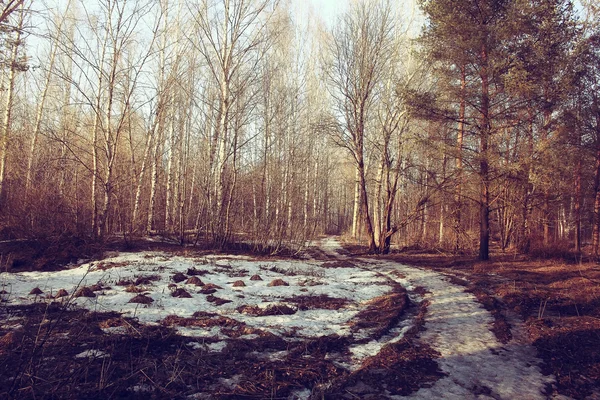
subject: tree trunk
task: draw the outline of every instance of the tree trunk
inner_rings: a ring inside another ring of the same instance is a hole
[[[592,243],[592,255],[597,258],[599,254],[600,238],[600,139],[600,118],[598,118],[597,125],[597,136],[598,140],[596,154],[596,160],[594,182],[594,199],[593,220]]]
[[[574,191],[574,218],[575,222],[574,243],[575,250],[577,254],[581,254],[581,208],[582,186],[582,166],[581,157],[578,155],[575,168]],[[581,140],[579,139],[577,151],[579,151],[579,147]]]
[[[459,252],[461,249],[462,220],[461,222],[463,203],[462,205],[463,157],[463,142],[465,126],[464,125],[466,106],[466,95],[465,91],[466,87],[466,68],[463,64],[461,67],[461,85],[459,111],[459,118],[456,143],[457,150],[456,163],[456,184],[454,198],[455,206],[454,217],[455,245],[455,252]]]
[[[480,192],[480,236],[479,259],[484,261],[489,259],[489,251],[490,229],[489,221],[490,205],[490,196],[489,189],[490,185],[489,176],[489,163],[488,144],[491,131],[489,112],[489,104],[488,59],[487,48],[484,43],[481,50],[481,57],[482,63],[480,72],[482,93],[481,104],[480,152],[479,156]]]
[[[374,237],[374,241],[379,244],[381,242],[382,230],[382,212],[383,180],[385,164],[385,154],[382,154],[382,159],[377,172],[376,185],[375,201],[373,215]],[[384,153],[386,151],[384,148]]]
[[[17,72],[16,66],[18,61],[19,49],[21,38],[21,33],[24,21],[24,8],[21,4],[20,14],[15,41],[12,45],[10,60],[11,64],[9,74],[8,88],[6,89],[4,111],[2,118],[2,123],[0,135],[0,200],[4,197],[5,187],[6,164],[8,156],[8,150],[11,133],[11,117],[13,109],[14,89]]]
[[[353,208],[352,231],[352,236],[354,239],[358,239],[360,234],[360,219],[359,221],[360,215],[361,204],[360,177],[360,172],[357,166],[355,173],[354,197]]]
[[[146,227],[146,232],[150,233],[153,229],[154,217],[156,206],[156,197],[159,173],[159,165],[161,153],[161,146],[163,138],[163,124],[159,121],[158,128],[158,132],[152,153],[151,180],[149,200],[149,206]]]
[[[361,158],[358,164],[359,179],[360,187],[360,191],[362,210],[363,218],[367,232],[369,244],[369,252],[372,253],[376,252],[376,246],[374,238],[374,232],[369,211],[368,198],[368,194],[366,185],[365,170],[364,163]]]

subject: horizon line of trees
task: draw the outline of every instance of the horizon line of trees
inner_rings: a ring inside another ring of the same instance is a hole
[[[299,249],[320,234],[343,234],[368,244],[370,252],[388,253],[393,245],[432,247],[458,252],[477,252],[480,260],[488,260],[491,248],[524,252],[559,248],[599,256],[600,236],[600,12],[592,0],[575,5],[567,0],[421,0],[409,7],[387,0],[353,1],[332,27],[295,19],[290,1],[268,0],[99,0],[92,2],[69,0],[40,10],[29,0],[3,2],[0,24],[0,230],[2,239],[47,236],[85,235],[99,241],[116,234],[128,238],[159,233],[186,243],[206,242],[221,247],[244,240],[261,250]],[[425,22],[419,34],[414,34],[422,13]]]

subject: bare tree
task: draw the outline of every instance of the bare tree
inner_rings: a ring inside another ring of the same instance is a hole
[[[5,20],[19,7],[19,10],[16,21],[15,34],[14,38],[10,39],[10,43],[11,53],[10,52],[8,79],[3,113],[0,128],[0,198],[2,198],[5,188],[4,186],[8,153],[8,149],[11,133],[11,117],[13,109],[15,82],[18,73],[23,70],[23,65],[19,62],[21,46],[22,46],[21,39],[25,17],[25,9],[23,0],[14,4],[12,2],[5,7],[1,17]]]
[[[201,0],[192,11],[198,33],[190,40],[202,56],[208,68],[210,75],[218,87],[218,97],[216,107],[216,116],[213,127],[210,155],[212,183],[214,196],[211,197],[210,207],[213,211],[212,228],[216,241],[224,243],[227,239],[227,232],[222,229],[228,224],[223,224],[228,206],[227,193],[228,185],[227,178],[228,160],[236,151],[236,139],[235,132],[231,127],[234,109],[240,110],[237,103],[242,96],[254,73],[252,66],[256,64],[257,54],[261,43],[267,40],[264,34],[268,19],[262,18],[277,3],[270,0]]]
[[[378,98],[378,86],[385,75],[390,64],[390,57],[393,53],[393,36],[394,28],[389,3],[360,1],[354,4],[351,8],[339,21],[328,43],[329,60],[325,68],[330,92],[333,97],[337,116],[340,122],[338,143],[349,150],[355,162],[359,188],[361,213],[367,232],[370,252],[375,252],[377,247],[370,213],[365,166],[365,143],[370,125],[374,119],[374,104]]]

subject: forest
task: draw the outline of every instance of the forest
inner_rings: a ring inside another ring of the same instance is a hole
[[[295,250],[322,234],[337,234],[360,241],[373,253],[387,253],[392,248],[435,248],[489,259],[490,250],[599,255],[600,235],[600,11],[595,1],[541,0],[422,0],[418,2],[354,1],[330,24],[320,19],[317,11],[300,19],[292,1],[262,0],[118,0],[37,2],[14,0],[2,2],[1,26],[0,159],[0,236],[5,240],[46,237],[85,238],[100,242],[114,236],[126,239],[159,234],[184,243],[202,243],[222,248],[239,241],[275,253],[285,248]]]
[[[210,400],[501,399],[600,399],[600,4],[593,0],[0,0],[0,399],[201,399]]]

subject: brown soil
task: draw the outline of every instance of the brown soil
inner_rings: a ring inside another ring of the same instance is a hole
[[[340,261],[335,261],[327,262],[323,263],[322,266],[324,268],[355,268],[356,266],[355,264],[350,261],[346,260],[338,260]]]
[[[247,285],[241,280],[236,280],[238,281],[233,282],[232,286],[235,287],[244,287]]]
[[[176,283],[179,283],[183,281],[187,280],[188,277],[185,274],[181,273],[177,273],[172,276],[172,280]]]
[[[373,333],[373,337],[377,339],[384,335],[399,322],[405,310],[409,307],[410,303],[406,290],[401,286],[395,283],[393,291],[387,294],[378,297],[370,301],[366,309],[359,312],[356,317],[356,321],[351,325],[352,331],[357,331],[363,329],[370,329]]]
[[[172,292],[171,295],[172,297],[181,298],[192,298],[191,294],[184,289],[182,288],[178,288]]]
[[[186,272],[187,275],[192,276],[203,276],[209,273],[209,271],[207,270],[199,270],[194,267],[190,268],[188,268],[188,270]]]
[[[38,295],[43,294],[43,291],[38,287],[36,287],[32,289],[29,294],[32,295]]]
[[[288,283],[281,279],[276,279],[272,281],[266,286],[272,287],[279,286],[289,286],[289,283]]]
[[[204,286],[204,284],[201,279],[200,279],[196,276],[192,276],[186,280],[185,284],[189,284],[197,286]]]
[[[76,291],[76,292],[74,296],[77,297],[83,297],[92,298],[96,297],[96,295],[93,290],[89,287],[83,287]]]
[[[130,302],[128,303],[148,304],[152,303],[154,300],[150,297],[144,294],[139,294],[128,301]]]
[[[262,316],[285,315],[291,315],[296,314],[297,310],[285,304],[273,304],[263,308],[256,306],[250,306],[246,305],[237,308],[237,311],[241,313],[248,314],[256,316]]]
[[[158,281],[161,279],[159,275],[146,275],[142,276],[138,276],[134,282],[135,285],[151,285],[152,283],[153,282]]]
[[[208,294],[206,298],[207,301],[216,305],[216,306],[220,306],[224,304],[230,303],[233,301],[221,298],[220,298],[211,294]]]
[[[204,289],[214,289],[218,290],[223,288],[213,283],[208,283],[204,285]]]
[[[215,284],[209,283],[207,284],[205,284],[201,290],[200,289],[199,293],[204,294],[208,294],[208,295],[216,293],[219,289],[223,289],[221,287]]]
[[[303,311],[308,310],[315,309],[338,310],[347,306],[351,302],[345,298],[333,298],[328,296],[324,294],[324,295],[313,296],[305,295],[295,296],[290,298],[286,298],[284,302],[291,303],[295,303],[299,310]]]
[[[132,284],[131,284],[125,288],[125,291],[129,293],[141,293],[146,291],[146,288],[144,287],[139,287]]]

